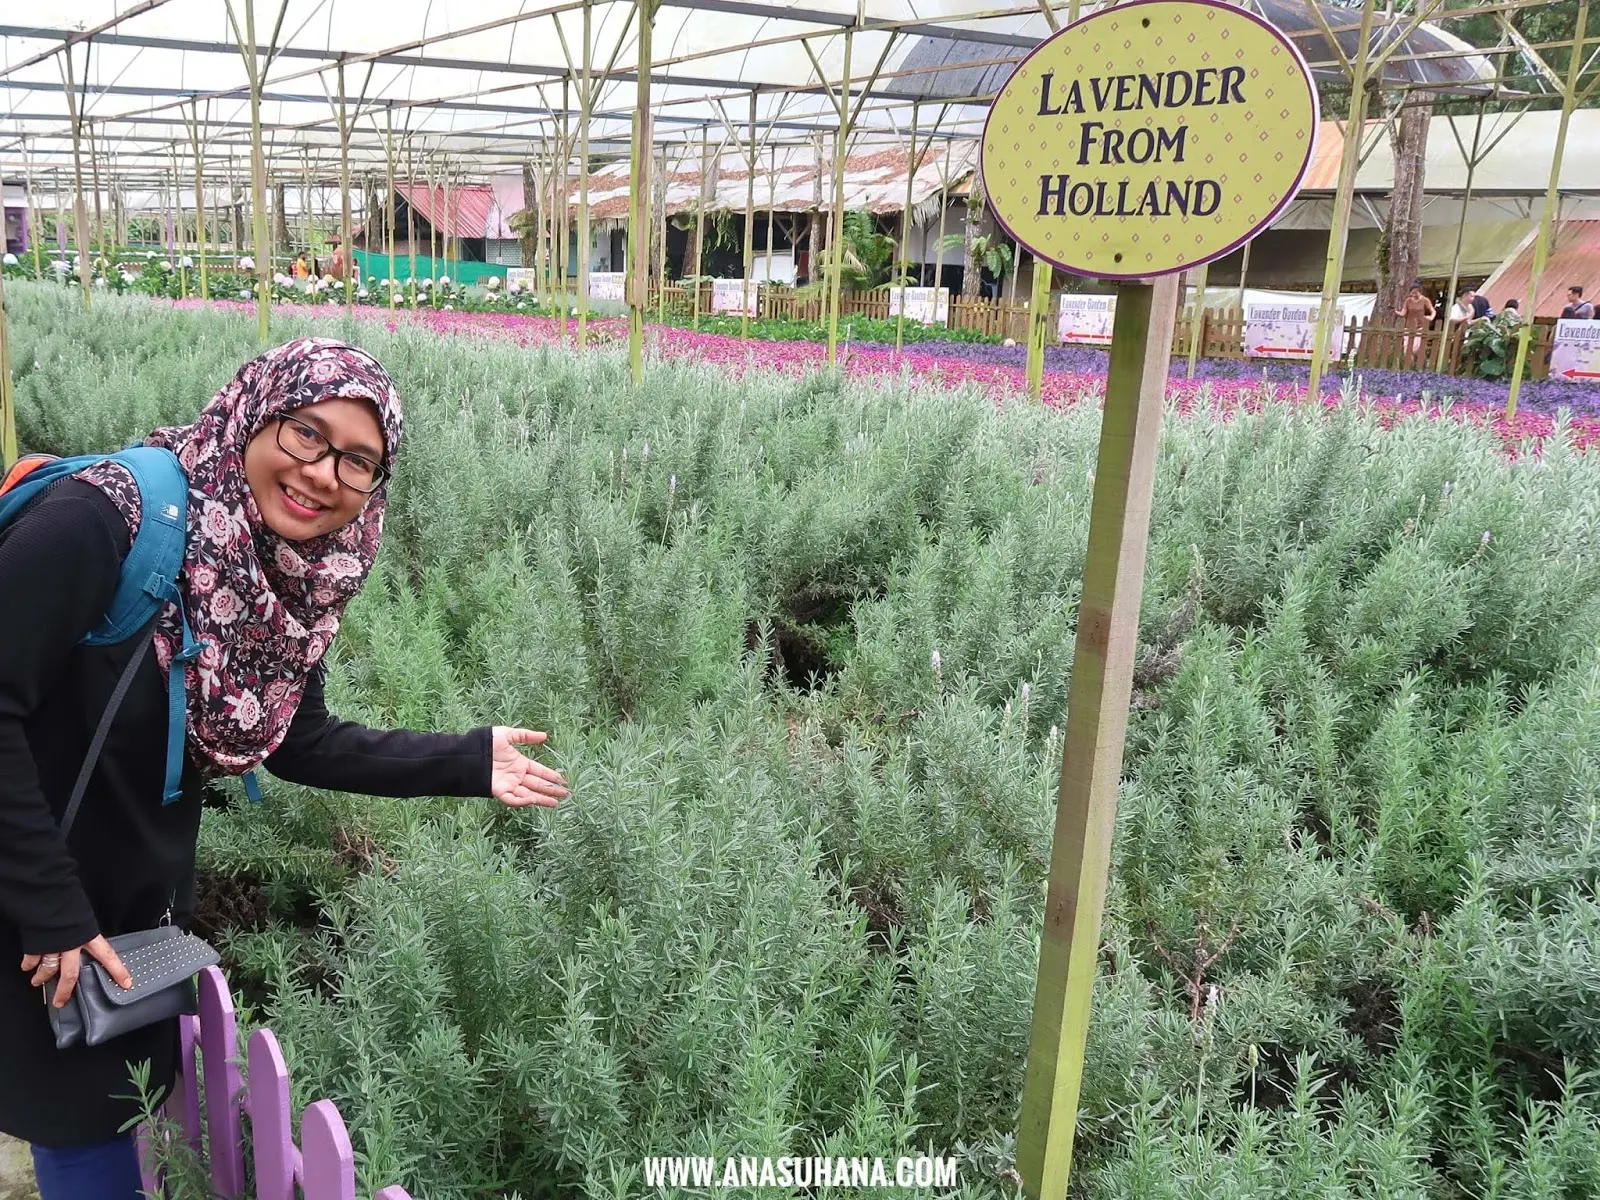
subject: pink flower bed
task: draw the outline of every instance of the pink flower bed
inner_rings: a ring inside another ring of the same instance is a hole
[[[826,367],[826,347],[817,343],[756,341],[653,326],[647,330],[647,349],[663,358],[685,358],[714,365],[736,377],[751,369],[800,377]],[[840,355],[846,373],[855,378],[899,377],[904,371],[921,381],[954,388],[974,384],[1000,403],[1014,402],[1027,394],[1025,372],[1017,367],[953,359],[917,349],[847,348],[841,344]],[[496,337],[528,347],[564,343],[557,319],[510,313],[472,313],[424,309],[390,314],[386,309],[359,307],[355,311],[360,319],[381,321],[393,331],[401,320],[419,324],[439,334]],[[1449,418],[1491,428],[1513,456],[1525,443],[1535,450],[1555,427],[1552,416],[1521,412],[1508,423],[1500,409],[1461,403],[1445,408],[1389,397],[1367,398],[1385,429],[1406,418]],[[1204,410],[1221,417],[1237,411],[1256,413],[1275,403],[1301,407],[1309,402],[1304,386],[1251,381],[1170,379],[1167,396],[1181,413]],[[1042,384],[1043,403],[1061,409],[1089,398],[1103,399],[1105,376],[1047,370]],[[1570,422],[1572,443],[1581,450],[1600,442],[1600,417],[1573,417]],[[626,343],[628,331],[626,319],[590,319],[590,336],[611,343]],[[564,344],[575,345],[576,318],[568,319]],[[342,310],[306,309],[308,315],[342,316]],[[1338,407],[1339,396],[1323,398],[1323,407]],[[200,306],[201,300],[172,302],[178,306]],[[254,306],[225,301],[247,311]]]

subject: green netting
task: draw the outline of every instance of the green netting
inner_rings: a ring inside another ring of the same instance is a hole
[[[417,276],[436,279],[448,274],[453,282],[468,285],[474,285],[491,276],[505,279],[508,269],[505,265],[478,262],[446,261],[419,254],[415,259]],[[396,254],[393,271],[387,255],[375,254],[357,249],[353,252],[361,270],[363,279],[411,279],[411,258],[407,255]]]

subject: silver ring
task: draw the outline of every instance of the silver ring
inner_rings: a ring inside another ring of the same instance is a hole
[[[58,954],[42,955],[41,962],[41,966],[52,967],[58,967],[62,957]]]

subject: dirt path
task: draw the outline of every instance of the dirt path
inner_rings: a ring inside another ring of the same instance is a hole
[[[0,1200],[38,1200],[29,1153],[25,1145],[4,1135],[0,1135]]]

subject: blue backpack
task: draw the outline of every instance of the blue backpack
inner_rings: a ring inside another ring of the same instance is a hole
[[[123,564],[111,607],[100,623],[83,638],[84,645],[114,645],[138,636],[145,638],[119,680],[102,717],[80,775],[78,793],[86,784],[116,712],[130,684],[163,603],[176,604],[182,624],[182,645],[170,664],[168,683],[168,725],[163,805],[179,799],[187,723],[188,666],[207,645],[192,638],[177,581],[183,564],[187,524],[188,480],[174,453],[164,448],[135,445],[114,454],[62,458],[34,454],[20,459],[0,482],[0,529],[12,522],[30,502],[60,480],[109,458],[127,468],[137,482],[142,508],[141,524]],[[252,801],[261,798],[253,772],[245,775],[245,788]]]

